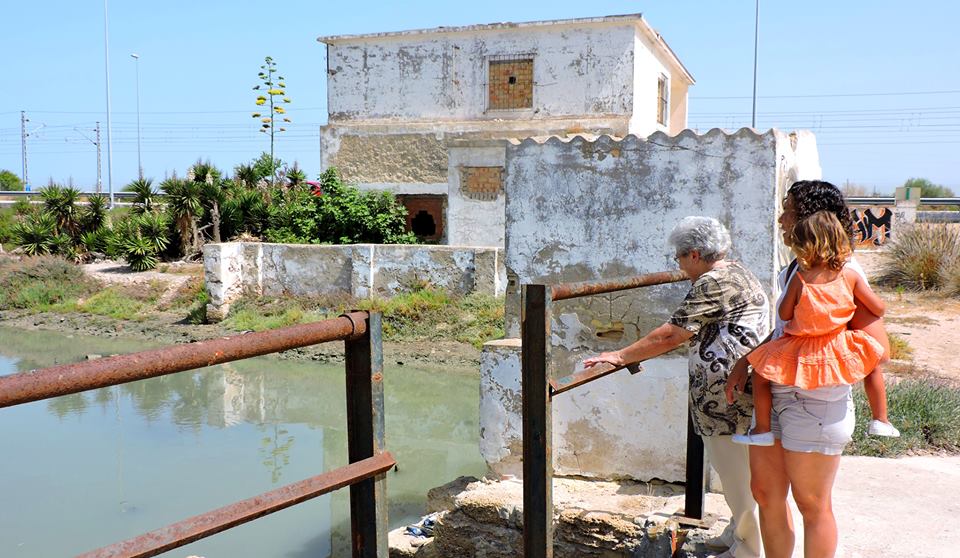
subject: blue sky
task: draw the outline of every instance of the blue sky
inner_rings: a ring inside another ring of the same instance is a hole
[[[592,1],[389,2],[378,0],[359,2],[207,0],[113,1],[109,3],[110,74],[113,130],[113,182],[116,192],[137,176],[136,67],[130,53],[139,53],[142,160],[146,176],[159,180],[203,157],[228,172],[269,147],[253,118],[256,76],[265,55],[273,56],[286,80],[292,126],[278,141],[277,156],[288,162],[297,161],[311,177],[319,172],[319,127],[326,122],[325,47],[315,39],[322,35],[363,33],[483,23],[587,17],[640,12],[659,31],[698,81],[690,93],[689,126],[704,131],[712,127],[737,128],[750,125],[753,58],[754,0]],[[824,177],[839,184],[849,181],[886,193],[909,177],[922,176],[960,191],[960,156],[960,51],[953,38],[960,15],[960,2],[866,2],[761,0],[758,128],[811,129],[817,134]],[[107,189],[103,0],[35,0],[5,5],[0,51],[5,53],[4,87],[0,93],[0,167],[21,174],[20,110],[28,114],[28,175],[35,188],[53,180],[92,190],[96,179],[96,149],[92,143],[94,122],[101,121],[104,185]]]

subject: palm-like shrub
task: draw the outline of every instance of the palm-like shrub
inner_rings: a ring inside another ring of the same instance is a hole
[[[184,255],[191,255],[199,246],[200,242],[198,228],[198,221],[203,212],[201,183],[190,180],[184,180],[174,177],[164,181],[161,185],[161,190],[164,192],[167,204],[167,211],[174,223],[180,238],[180,252]]]
[[[106,220],[109,204],[109,200],[103,195],[97,194],[89,197],[87,205],[83,209],[80,216],[81,229],[85,232],[92,232],[100,229],[106,224]]]
[[[124,258],[127,262],[133,271],[146,271],[155,268],[159,262],[157,254],[149,239],[145,238],[139,234],[135,234],[125,239],[123,243],[123,250]]]
[[[141,178],[133,181],[124,187],[124,191],[135,193],[132,201],[131,212],[138,215],[151,212],[155,209],[157,193],[153,188],[152,180]]]
[[[81,194],[80,190],[71,186],[64,187],[52,183],[39,191],[44,205],[44,209],[55,218],[57,230],[73,236],[79,229],[79,218],[80,212],[77,205]]]
[[[56,235],[56,219],[47,212],[37,212],[27,217],[14,225],[12,230],[13,242],[18,245],[26,255],[31,256],[49,254],[53,252],[54,248],[53,240]]]

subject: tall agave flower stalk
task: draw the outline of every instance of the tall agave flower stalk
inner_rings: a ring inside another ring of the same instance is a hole
[[[287,131],[283,124],[292,122],[286,114],[285,105],[292,101],[286,96],[284,77],[279,74],[275,63],[271,56],[266,56],[258,74],[261,83],[252,88],[259,92],[255,102],[258,107],[262,107],[268,113],[256,112],[252,113],[252,117],[260,120],[260,132],[269,134],[270,140],[270,160],[275,162],[275,134]],[[276,168],[271,168],[271,184],[276,182]],[[278,119],[282,121],[278,127]]]

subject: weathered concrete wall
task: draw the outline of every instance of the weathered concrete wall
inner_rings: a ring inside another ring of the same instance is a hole
[[[534,107],[523,111],[533,117],[603,113],[628,114],[632,112],[633,58],[634,25],[626,22],[621,25],[546,27],[492,30],[481,33],[434,34],[409,36],[401,35],[380,39],[328,46],[328,97],[330,122],[357,119],[468,120],[496,116],[487,113],[487,60],[494,56],[532,56],[534,60]]]
[[[338,139],[339,145],[337,150],[331,154],[329,161],[331,165],[337,167],[346,181],[372,184],[393,183],[437,184],[446,182],[448,164],[446,148],[435,134],[394,134],[392,135],[344,135]]]
[[[504,292],[506,280],[502,250],[483,247],[404,245],[376,245],[368,244],[327,246],[254,243],[223,243],[204,245],[204,261],[207,289],[210,299],[207,315],[220,320],[228,313],[230,304],[243,296],[314,296],[340,294],[363,298],[393,295],[427,285],[432,285],[456,294],[483,293],[498,295]]]
[[[631,136],[617,142],[605,137],[594,142],[550,140],[542,144],[529,140],[506,148],[506,258],[511,284],[507,300],[508,336],[519,336],[519,284],[601,280],[676,268],[665,239],[676,222],[687,214],[716,217],[730,229],[734,242],[731,257],[752,269],[769,292],[773,291],[781,248],[775,220],[787,178],[815,178],[820,173],[812,134],[788,135],[774,130],[761,135],[745,129],[731,135],[716,130],[700,137],[688,131],[672,138],[658,132],[645,141]],[[645,363],[646,371],[637,377],[622,372],[556,398],[553,406],[555,462],[559,474],[675,480],[683,479],[687,372],[684,350]],[[688,282],[558,302],[553,307],[550,372],[556,377],[572,373],[586,356],[624,346],[667,320],[690,286]],[[482,454],[494,470],[508,470],[515,461],[520,432],[498,436],[495,429],[519,423],[511,414],[519,407],[519,360],[503,357],[504,347],[490,347],[485,361],[491,364],[482,370],[481,414]]]
[[[447,214],[448,240],[450,244],[473,246],[503,246],[505,229],[505,195],[501,186],[500,191],[487,196],[471,194],[461,181],[464,167],[504,168],[505,142],[475,142],[471,144],[460,144],[449,149],[449,159],[448,180],[449,186]]]

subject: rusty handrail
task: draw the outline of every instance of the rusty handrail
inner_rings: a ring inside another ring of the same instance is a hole
[[[627,369],[632,374],[636,374],[644,370],[638,361],[620,366],[616,366],[606,363],[601,363],[589,368],[584,369],[563,377],[555,379],[551,378],[548,383],[551,398],[556,395],[570,390],[623,369]]]
[[[391,452],[385,451],[374,456],[304,480],[293,483],[245,500],[237,502],[130,539],[79,555],[76,558],[146,558],[155,556],[256,519],[386,472],[396,464]]]
[[[0,377],[0,408],[154,377],[229,362],[329,341],[355,339],[365,334],[368,312],[353,312],[342,316],[317,322],[157,349],[23,372]]]
[[[638,276],[621,278],[603,281],[568,283],[557,284],[551,287],[551,300],[556,301],[643,287],[682,281],[690,279],[685,272],[678,270],[676,271],[667,271],[644,274]]]

